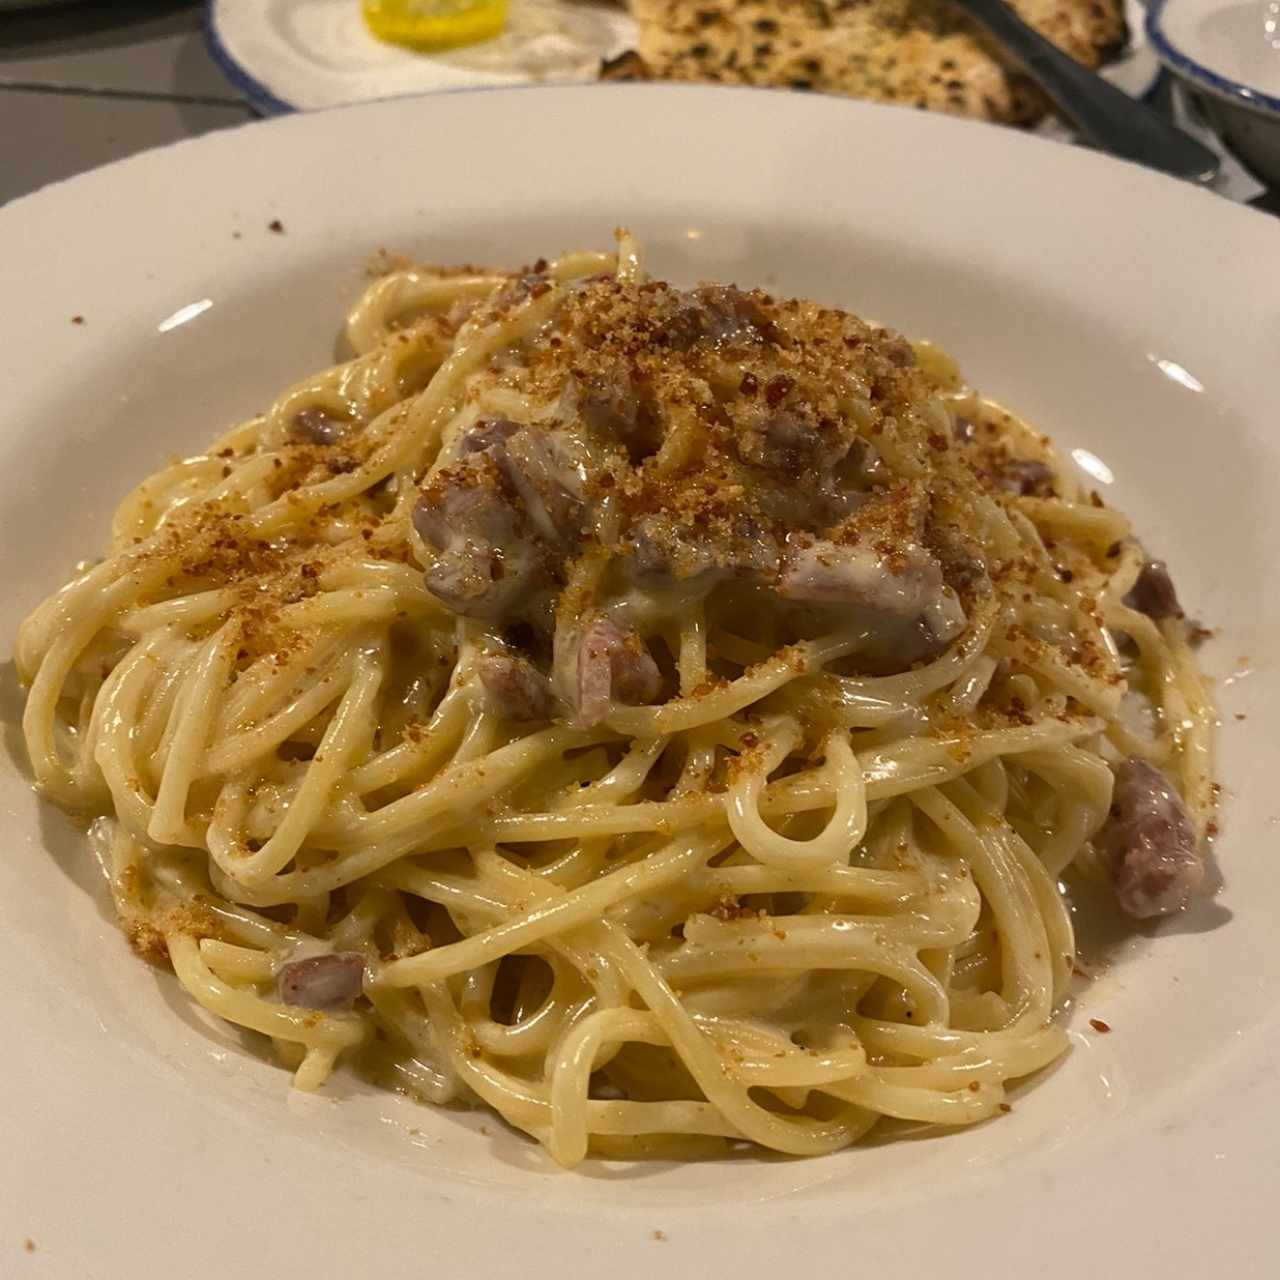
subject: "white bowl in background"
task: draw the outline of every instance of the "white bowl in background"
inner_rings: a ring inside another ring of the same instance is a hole
[[[1200,104],[1211,125],[1246,165],[1264,180],[1280,185],[1280,0],[1159,0],[1155,0],[1147,15],[1148,41],[1162,63],[1186,85]]]

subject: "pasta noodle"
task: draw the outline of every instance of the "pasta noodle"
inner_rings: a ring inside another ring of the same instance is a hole
[[[61,806],[88,813],[121,921],[138,951],[166,958],[193,1001],[268,1038],[300,1089],[318,1088],[340,1060],[437,1104],[482,1103],[568,1165],[598,1154],[703,1155],[743,1141],[798,1156],[836,1151],[887,1120],[956,1127],[998,1114],[1009,1086],[1065,1052],[1062,1012],[1075,946],[1059,877],[1069,870],[1110,880],[1135,914],[1178,907],[1192,892],[1213,807],[1211,709],[1189,648],[1191,630],[1123,516],[1083,490],[1029,426],[967,386],[947,356],[836,311],[714,285],[684,292],[647,279],[636,243],[623,232],[617,254],[575,253],[516,272],[400,267],[374,280],[346,323],[352,357],[285,391],[267,412],[145,480],[118,508],[106,556],[83,566],[23,624],[16,655],[29,691],[24,728],[38,786]]]

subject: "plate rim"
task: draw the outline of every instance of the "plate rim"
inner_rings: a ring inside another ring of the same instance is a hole
[[[1153,0],[1146,17],[1146,27],[1148,38],[1162,64],[1191,82],[1198,88],[1218,98],[1251,111],[1265,119],[1280,117],[1280,98],[1259,90],[1213,70],[1181,49],[1165,29],[1164,18],[1171,0]]]
[[[722,85],[687,82],[645,81],[609,81],[569,83],[460,86],[423,93],[402,94],[308,109],[287,108],[196,135],[174,139],[48,182],[0,205],[0,223],[51,192],[79,183],[90,184],[134,166],[141,169],[160,156],[180,150],[216,149],[247,130],[303,128],[302,121],[344,113],[371,112],[393,108],[430,110],[432,102],[464,96],[539,94],[543,96],[610,93],[620,98],[634,94],[701,97],[712,95],[726,107],[733,97],[748,101],[794,102],[869,116],[890,112],[895,119],[916,121],[935,131],[959,130],[999,138],[1007,147],[1059,148],[1062,163],[1126,173],[1127,180],[1162,189],[1171,200],[1209,202],[1201,208],[1217,207],[1225,218],[1243,216],[1252,226],[1275,225],[1274,216],[1251,205],[1230,199],[1199,183],[1184,181],[1131,160],[1078,143],[986,121],[921,110],[906,105],[822,94],[799,94],[787,87]]]
[[[219,29],[219,0],[206,0],[201,20],[201,26],[206,47],[212,59],[233,86],[241,92],[252,107],[266,117],[297,112],[300,108],[280,97],[231,53]]]

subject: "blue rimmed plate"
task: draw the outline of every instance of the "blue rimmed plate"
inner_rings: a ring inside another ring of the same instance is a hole
[[[600,62],[635,46],[635,24],[622,6],[602,0],[523,0],[511,6],[507,26],[497,39],[428,56],[378,40],[364,27],[358,0],[208,0],[205,30],[211,54],[256,110],[269,115],[424,93],[527,84],[561,84],[595,81]]]
[[[1251,0],[1225,5],[1218,0],[1154,0],[1146,21],[1148,40],[1158,59],[1194,94],[1213,126],[1245,163],[1266,180],[1280,184],[1280,2],[1276,0]]]

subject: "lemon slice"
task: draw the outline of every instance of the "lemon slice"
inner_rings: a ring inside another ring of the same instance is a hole
[[[439,50],[478,42],[495,37],[502,29],[507,17],[508,0],[363,0],[362,10],[365,23],[374,35],[384,40],[422,50]]]

